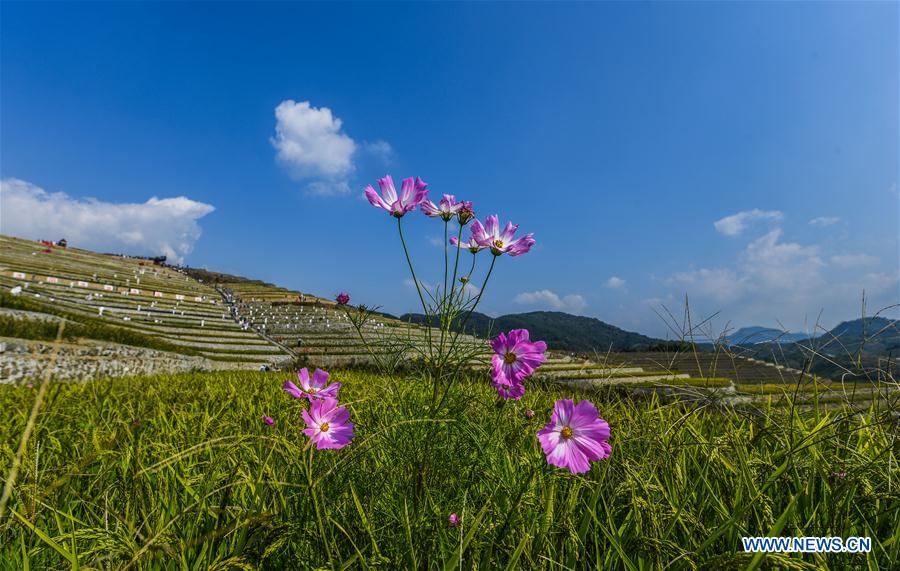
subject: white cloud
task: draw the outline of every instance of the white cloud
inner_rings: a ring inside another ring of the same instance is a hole
[[[836,224],[842,220],[838,217],[832,217],[824,216],[822,217],[817,217],[810,220],[809,223],[810,225],[818,227],[824,227]]]
[[[612,289],[622,289],[626,284],[626,280],[615,276],[611,276],[605,283],[605,287]]]
[[[736,236],[742,233],[753,221],[760,220],[770,220],[777,221],[783,219],[783,213],[779,211],[765,211],[758,209],[743,211],[720,219],[714,222],[715,229],[720,233],[729,236]]]
[[[834,265],[843,268],[850,268],[877,264],[879,260],[877,257],[866,254],[843,254],[841,255],[834,255],[830,257],[830,262]]]
[[[796,296],[822,285],[821,270],[825,264],[819,256],[818,247],[780,242],[782,230],[777,228],[750,242],[738,258],[734,268],[704,268],[675,274],[665,281],[669,284],[677,286],[692,296],[724,303],[736,301],[751,296]]]
[[[152,197],[144,203],[113,203],[99,201],[91,198],[81,199],[73,198],[62,192],[49,192],[28,182],[13,178],[0,180],[0,199],[3,233],[33,239],[67,239],[70,245],[93,250],[140,255],[166,255],[170,260],[181,264],[184,256],[190,253],[202,233],[197,221],[213,211],[215,207],[183,197],[163,198]]]
[[[346,194],[349,190],[348,178],[354,171],[353,157],[358,147],[353,139],[342,131],[342,121],[333,115],[328,107],[315,108],[307,101],[284,100],[275,108],[276,133],[271,142],[277,151],[277,158],[288,170],[291,176],[297,180],[314,180],[306,189],[310,194]]]
[[[393,159],[394,151],[392,147],[388,142],[381,140],[375,140],[377,141],[364,143],[364,147],[367,152],[381,159],[383,162],[388,163]]]
[[[463,291],[469,296],[473,297],[478,295],[481,291],[480,287],[471,282],[467,282],[467,283],[463,285]]]
[[[517,295],[514,299],[516,304],[544,307],[548,307],[555,310],[577,313],[584,309],[588,305],[583,296],[576,294],[572,294],[562,297],[552,291],[546,289],[532,292],[524,292]]]
[[[786,290],[795,292],[806,291],[822,285],[821,268],[825,265],[819,255],[818,246],[805,246],[795,243],[785,243],[780,241],[782,233],[781,229],[774,229],[765,235],[751,242],[741,256],[740,268],[745,276],[763,290]]]
[[[858,313],[861,293],[865,290],[869,307],[881,308],[897,302],[898,274],[862,272],[857,268],[878,264],[878,258],[867,254],[834,254],[824,251],[828,245],[796,243],[784,240],[782,229],[776,228],[748,242],[730,264],[675,273],[661,281],[669,287],[668,294],[688,295],[695,318],[720,313],[722,319],[741,325],[764,324],[779,320],[788,327],[803,329],[809,319],[817,319],[821,310],[826,321],[851,318]]]
[[[731,301],[741,296],[745,291],[746,283],[735,271],[725,268],[700,268],[700,269],[676,273],[666,280],[667,284],[675,286],[693,296],[699,296],[703,298],[711,298],[721,302]]]
[[[307,193],[314,196],[327,196],[348,194],[350,191],[350,187],[347,181],[337,180],[339,181],[314,181],[307,185],[306,190]]]
[[[897,287],[900,282],[900,278],[897,274],[891,275],[880,272],[867,273],[863,276],[861,284],[865,290],[869,295],[885,292],[891,292],[894,297],[894,303],[900,302],[900,299],[896,299],[897,293]]]

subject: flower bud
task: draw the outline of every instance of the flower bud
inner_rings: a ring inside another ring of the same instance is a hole
[[[475,216],[472,203],[471,201],[463,201],[462,205],[457,214],[460,225],[466,225]]]

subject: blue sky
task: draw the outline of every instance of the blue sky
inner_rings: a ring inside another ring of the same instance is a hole
[[[793,331],[821,316],[825,326],[859,315],[859,297],[865,288],[871,308],[897,302],[900,247],[898,180],[898,7],[897,3],[437,4],[1,3],[0,11],[0,166],[3,232],[33,237],[57,234],[105,251],[169,252],[192,265],[233,272],[324,295],[346,289],[357,300],[397,313],[416,309],[392,220],[360,198],[364,187],[384,174],[424,177],[436,198],[445,192],[474,201],[478,215],[497,213],[535,234],[538,244],[527,256],[501,259],[481,306],[493,314],[551,308],[580,313],[649,334],[666,335],[658,306],[679,308],[686,293],[698,317],[720,311],[714,326],[782,323]],[[438,276],[440,223],[418,215],[404,219],[414,256],[429,281]],[[292,136],[315,149],[314,155],[291,155]],[[284,102],[289,113],[277,124],[275,109]],[[279,160],[277,125],[286,133]]]

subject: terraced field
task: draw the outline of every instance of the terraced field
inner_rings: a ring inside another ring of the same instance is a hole
[[[40,243],[0,235],[0,286],[5,293],[11,294],[46,312],[75,321],[87,320],[129,330],[165,341],[184,354],[203,356],[216,368],[241,367],[257,367],[262,364],[290,362],[291,354],[260,337],[256,332],[242,329],[232,318],[224,301],[216,290],[170,267],[157,266],[147,260],[102,254],[71,248],[48,247]]]
[[[59,247],[0,235],[0,291],[25,303],[32,315],[18,314],[17,318],[38,321],[43,312],[75,322],[88,321],[128,330],[166,342],[174,352],[206,358],[212,368],[258,368],[264,365],[284,367],[298,358],[315,366],[337,366],[367,363],[371,357],[345,314],[332,300],[257,282],[205,283],[176,268],[156,265],[146,260]],[[428,333],[425,328],[382,317],[374,317],[365,327],[364,335],[375,347],[406,346],[405,354],[411,358],[423,344]],[[488,345],[465,335],[460,342],[482,344],[486,355]]]
[[[219,282],[215,286],[233,309],[232,313],[239,323],[285,348],[306,362],[323,366],[344,366],[370,362],[368,351],[344,309],[331,300],[300,292],[254,282]],[[401,350],[409,358],[414,358],[424,349],[429,331],[424,327],[381,316],[375,315],[364,325],[362,333],[372,347],[388,350]],[[470,336],[461,336],[459,343],[483,346],[484,350],[475,362],[485,363],[489,350],[487,344]],[[435,339],[440,335],[434,328],[431,333]]]
[[[556,363],[549,363],[541,369],[542,374],[560,380],[577,380],[581,384],[614,380],[621,382],[658,381],[688,378],[699,381],[711,379],[726,379],[734,384],[772,383],[792,383],[800,372],[741,357],[719,353],[690,352],[678,353],[650,352],[622,352],[618,353],[599,354],[590,359],[570,359]]]
[[[762,405],[791,403],[805,405],[814,403],[862,404],[877,400],[896,400],[900,395],[896,383],[883,380],[873,382],[857,378],[852,381],[840,382],[816,377],[801,371],[722,351],[673,353],[655,352],[627,352],[598,355],[591,359],[554,357],[539,370],[538,378],[582,389],[621,388],[633,392],[655,392],[665,395],[676,395],[682,398],[709,400],[732,404],[756,403]]]

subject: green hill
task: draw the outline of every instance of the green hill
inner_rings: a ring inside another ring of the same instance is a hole
[[[641,334],[624,330],[591,317],[577,316],[562,312],[548,311],[536,311],[526,313],[505,315],[495,318],[479,313],[473,313],[465,327],[466,332],[484,337],[496,335],[500,331],[507,331],[511,329],[524,328],[530,331],[532,339],[544,340],[555,349],[574,352],[615,351],[648,349],[660,341]],[[405,314],[399,319],[423,324],[426,320],[423,314]]]

